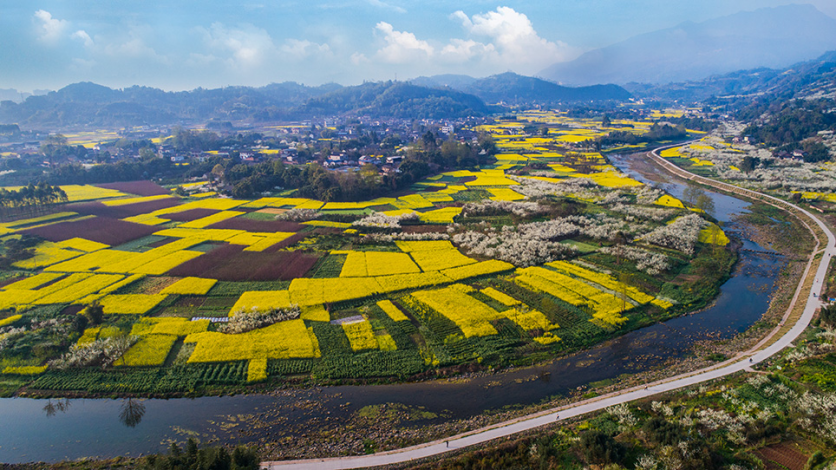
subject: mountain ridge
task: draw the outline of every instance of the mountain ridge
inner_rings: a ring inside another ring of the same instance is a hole
[[[254,121],[293,120],[310,118],[314,116],[371,112],[381,116],[406,117],[411,113],[417,118],[461,117],[465,114],[481,115],[490,112],[491,108],[476,96],[452,90],[441,90],[398,82],[373,82],[351,87],[332,84],[310,87],[293,82],[273,84],[258,88],[248,87],[231,87],[173,92],[142,86],[115,89],[89,82],[78,82],[42,96],[31,96],[21,103],[6,100],[0,103],[0,123],[14,123],[26,126],[43,126],[148,125],[203,122],[211,120],[233,121],[237,120]]]
[[[828,50],[836,48],[836,20],[822,13],[811,5],[794,4],[737,13],[697,23],[685,22],[676,26],[638,35],[608,46],[590,51],[572,61],[554,64],[537,74],[559,83],[577,85],[600,83],[626,84],[631,82],[659,84],[701,79],[714,75],[761,67],[779,68],[816,57]]]
[[[624,87],[639,98],[678,100],[697,102],[712,98],[730,98],[770,94],[785,98],[801,98],[826,95],[836,96],[836,49],[825,53],[813,60],[798,62],[787,67],[774,69],[765,67],[736,71],[726,74],[716,75],[700,80],[658,85],[635,83],[627,83]]]
[[[503,102],[511,104],[527,104],[560,102],[567,103],[584,101],[626,100],[630,98],[630,93],[620,86],[611,84],[586,86],[582,87],[566,87],[553,82],[536,77],[529,77],[510,72],[506,72],[478,79],[464,75],[442,75],[427,77],[419,77],[410,81],[427,86],[444,87],[472,94],[488,102]]]

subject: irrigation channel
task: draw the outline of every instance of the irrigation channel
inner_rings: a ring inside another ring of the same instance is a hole
[[[0,462],[9,463],[36,461],[50,462],[87,457],[133,456],[162,451],[173,441],[180,442],[191,436],[224,442],[252,442],[267,437],[290,437],[310,426],[342,419],[369,405],[399,403],[434,416],[410,421],[405,426],[431,424],[450,419],[465,419],[491,410],[535,404],[565,395],[585,385],[663,366],[667,361],[688,356],[697,342],[729,338],[747,329],[767,311],[773,285],[785,263],[782,257],[755,253],[772,251],[745,238],[745,234],[735,228],[734,215],[745,213],[748,202],[721,194],[708,193],[714,200],[717,219],[725,223],[725,228],[743,242],[740,260],[714,303],[704,310],[634,331],[580,353],[534,368],[517,369],[461,381],[439,381],[390,385],[342,386],[293,391],[286,394],[160,400],[82,399],[55,401],[21,398],[0,398]],[[644,182],[652,182],[631,168],[631,159],[615,156],[613,161],[621,170]],[[270,415],[280,417],[273,426],[251,427],[247,420]],[[684,185],[667,181],[663,187],[674,196],[681,197]],[[299,403],[314,403],[310,406],[298,406]]]

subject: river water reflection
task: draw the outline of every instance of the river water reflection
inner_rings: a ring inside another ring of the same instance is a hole
[[[743,251],[731,278],[723,286],[715,303],[703,311],[637,330],[583,352],[534,369],[519,369],[466,381],[364,386],[344,386],[294,392],[285,396],[243,396],[161,400],[114,400],[110,399],[40,400],[17,398],[0,399],[0,462],[54,461],[94,456],[136,455],[164,450],[172,440],[182,441],[192,433],[243,442],[257,438],[259,434],[242,437],[235,426],[218,426],[228,416],[257,415],[282,407],[283,426],[299,428],[312,419],[344,416],[368,405],[395,403],[424,408],[441,416],[428,422],[469,417],[508,406],[535,404],[570,392],[580,386],[658,367],[670,359],[688,356],[694,343],[705,340],[729,338],[749,327],[766,312],[773,284],[784,264],[780,257],[763,256]],[[749,203],[729,196],[708,193],[714,200],[717,218],[742,240],[745,248],[764,250],[735,230],[734,215],[744,213]],[[615,157],[614,163],[633,177],[646,182],[645,178],[631,169],[629,157]],[[300,400],[316,401],[316,408],[296,409],[285,405]],[[681,197],[684,186],[668,182],[663,187],[674,196]]]

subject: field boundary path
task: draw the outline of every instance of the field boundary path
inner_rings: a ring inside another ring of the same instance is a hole
[[[811,232],[816,240],[816,246],[812,251],[804,273],[789,307],[779,325],[775,328],[755,346],[725,362],[703,369],[640,386],[614,392],[594,398],[536,413],[439,440],[405,448],[363,456],[359,456],[262,462],[262,468],[270,470],[306,470],[311,469],[332,470],[362,468],[396,464],[443,454],[512,435],[616,405],[671,391],[727,376],[740,371],[751,370],[751,366],[767,359],[791,344],[807,327],[821,304],[818,295],[821,291],[830,260],[836,252],[836,238],[823,222],[804,209],[772,196],[705,178],[686,171],[674,165],[658,155],[658,151],[666,148],[684,145],[680,144],[659,148],[647,153],[648,157],[672,174],[714,188],[770,204],[793,213]],[[798,299],[802,301],[806,284],[810,284],[803,311],[794,324],[785,324],[791,317]],[[820,251],[821,241],[813,228],[797,215],[802,213],[818,226],[827,237],[825,248]],[[812,266],[820,253],[819,263],[812,283],[808,282]],[[775,338],[779,332],[785,332],[779,338]]]

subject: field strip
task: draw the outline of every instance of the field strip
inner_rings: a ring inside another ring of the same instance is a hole
[[[659,157],[656,152],[666,148],[685,145],[681,143],[673,146],[662,147],[647,153],[653,160],[672,173],[689,180],[697,181],[708,186],[763,201],[782,209],[803,214],[815,223],[828,238],[821,260],[828,260],[818,264],[813,282],[809,283],[813,263],[816,257],[820,243],[814,227],[810,227],[799,218],[816,238],[817,244],[810,256],[805,273],[799,283],[794,300],[800,299],[806,285],[810,285],[804,309],[796,322],[790,328],[784,321],[754,347],[730,360],[707,368],[601,396],[529,415],[440,440],[400,449],[361,456],[262,462],[261,467],[267,469],[318,469],[329,470],[361,468],[395,464],[429,457],[483,443],[515,434],[631,401],[721,378],[740,371],[744,371],[774,355],[789,345],[806,329],[821,304],[817,295],[821,290],[830,259],[836,252],[836,238],[823,222],[804,209],[771,196],[704,178],[681,169]],[[795,306],[792,302],[784,316],[784,320],[791,318]],[[786,332],[775,341],[765,345],[776,333],[787,328]]]

